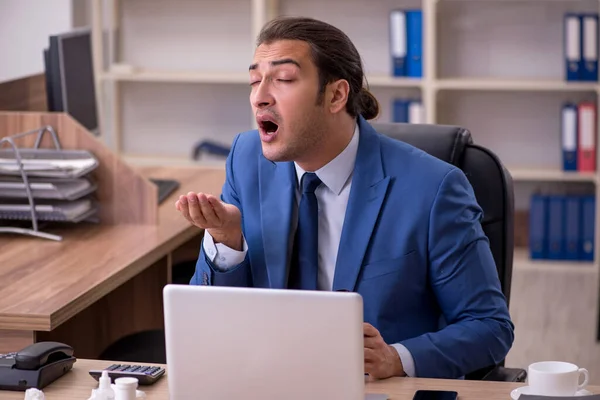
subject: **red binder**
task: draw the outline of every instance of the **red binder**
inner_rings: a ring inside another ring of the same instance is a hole
[[[596,170],[596,133],[597,129],[596,106],[593,102],[581,102],[578,106],[578,142],[577,159],[578,170],[582,172],[591,172]]]

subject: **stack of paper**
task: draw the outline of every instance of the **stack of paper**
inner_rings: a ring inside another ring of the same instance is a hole
[[[93,216],[97,210],[91,199],[81,199],[76,201],[66,202],[60,202],[51,200],[36,202],[35,208],[36,218],[40,221],[54,221],[79,222]],[[0,204],[0,220],[4,219],[9,220],[32,220],[31,206],[27,200],[20,201],[15,200],[8,204]]]
[[[94,216],[97,212],[98,206],[92,197],[97,187],[89,175],[99,165],[97,160],[89,151],[71,150],[25,149],[19,149],[20,161],[12,148],[0,149],[0,220],[30,220],[34,217],[39,221],[51,221],[80,222]],[[32,202],[35,206],[35,216],[32,212]],[[23,178],[23,171],[26,175],[27,183]]]
[[[96,190],[97,186],[90,180],[86,178],[68,179],[62,180],[55,178],[32,178],[28,179],[30,189],[34,198],[41,199],[75,200],[91,193]],[[22,179],[15,177],[4,177],[0,182],[0,197],[13,198],[27,198],[26,186]]]

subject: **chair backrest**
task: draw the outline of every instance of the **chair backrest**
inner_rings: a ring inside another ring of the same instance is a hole
[[[489,240],[492,254],[495,261],[502,289],[508,305],[510,295],[513,261],[514,239],[514,195],[512,178],[497,156],[490,150],[478,145],[474,144],[471,134],[467,129],[455,126],[395,123],[387,124],[374,122],[373,126],[379,133],[407,143],[460,168],[465,174],[472,186],[477,200],[483,211],[482,227]]]
[[[420,149],[461,169],[473,187],[476,199],[483,211],[482,228],[489,240],[491,250],[496,266],[502,290],[509,306],[513,262],[514,240],[514,192],[512,178],[497,156],[491,151],[474,143],[470,131],[461,127],[440,125],[394,123],[388,124],[376,123],[372,126],[380,133],[409,144]],[[482,379],[497,366],[490,366],[467,374],[466,379],[477,380]],[[497,365],[504,366],[504,360]]]

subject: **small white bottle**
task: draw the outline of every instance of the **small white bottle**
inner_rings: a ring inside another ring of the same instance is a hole
[[[115,396],[111,383],[111,379],[108,374],[108,371],[102,371],[101,377],[99,379],[99,384],[98,388],[93,390],[91,399],[98,400],[113,400]]]
[[[115,395],[115,400],[136,400],[137,389],[138,385],[138,379],[130,377],[116,378],[115,381],[114,389]]]
[[[42,391],[35,388],[31,388],[26,390],[25,395],[25,400],[45,400],[45,396],[43,392]]]

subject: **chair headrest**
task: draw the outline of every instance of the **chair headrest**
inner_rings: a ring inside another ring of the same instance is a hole
[[[466,146],[473,143],[471,134],[467,129],[456,126],[444,125],[422,124],[394,123],[373,123],[372,126],[377,132],[406,143],[418,148],[434,156],[458,167],[460,166]]]

